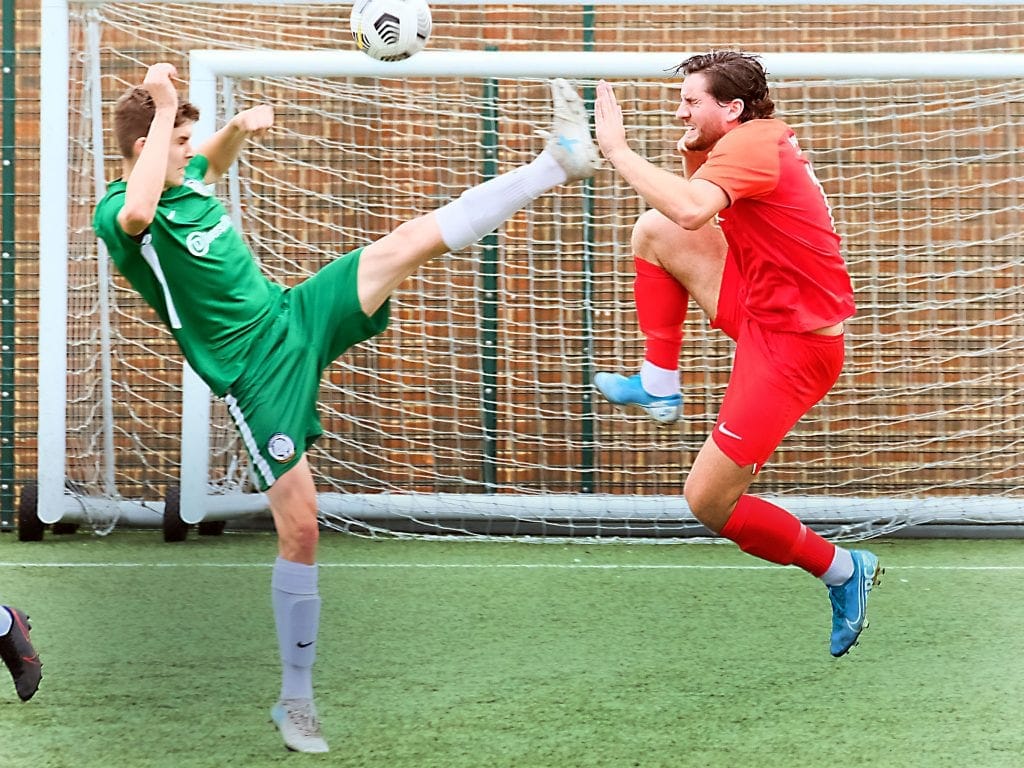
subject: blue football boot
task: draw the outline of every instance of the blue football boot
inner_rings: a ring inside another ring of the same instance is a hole
[[[828,587],[829,596],[833,612],[830,651],[834,657],[845,655],[856,642],[860,634],[866,626],[866,605],[868,596],[874,586],[878,583],[881,572],[878,559],[873,553],[863,550],[852,550],[850,553],[853,560],[854,570],[853,575],[842,585]]]
[[[661,397],[648,394],[643,388],[639,374],[627,377],[614,373],[600,372],[594,376],[594,385],[610,403],[622,406],[636,406],[646,412],[650,418],[662,425],[674,423],[680,419],[682,412],[682,398],[679,393]]]

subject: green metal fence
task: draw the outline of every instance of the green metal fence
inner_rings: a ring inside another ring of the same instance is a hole
[[[15,148],[15,0],[2,0],[2,55],[0,59],[0,82],[2,89],[0,161],[0,278],[0,529],[9,530],[13,527],[15,474],[14,455],[15,410],[14,404],[15,324]]]

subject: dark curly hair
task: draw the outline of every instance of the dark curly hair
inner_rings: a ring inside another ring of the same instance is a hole
[[[127,159],[131,160],[135,142],[138,138],[147,136],[155,114],[155,106],[148,90],[141,86],[134,86],[121,96],[116,103],[114,110],[114,132],[121,154]],[[177,127],[188,121],[195,122],[199,117],[198,108],[186,101],[180,101],[178,107],[173,127]]]
[[[675,70],[675,74],[688,75],[699,72],[705,75],[708,93],[718,101],[723,103],[738,99],[745,105],[738,121],[745,122],[753,119],[773,117],[775,106],[770,96],[766,79],[767,75],[757,56],[729,50],[715,50],[708,53],[692,56],[681,63]]]

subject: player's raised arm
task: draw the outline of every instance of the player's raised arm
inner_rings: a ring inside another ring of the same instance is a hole
[[[624,179],[645,199],[648,204],[685,229],[694,230],[704,225],[717,213],[728,205],[728,198],[719,187],[701,180],[689,181],[653,164],[629,148],[626,138],[621,109],[609,84],[602,80],[598,86],[595,107],[595,121],[596,137],[602,153]]]
[[[237,157],[244,143],[248,138],[260,135],[273,126],[274,118],[273,108],[269,105],[260,105],[237,113],[227,124],[208,139],[200,147],[197,153],[207,158],[208,164],[205,181],[209,183],[214,181],[228,170]]]
[[[178,110],[178,96],[172,80],[177,74],[176,68],[168,63],[159,63],[149,67],[143,85],[153,103],[154,115],[147,134],[136,139],[132,158],[128,158],[131,168],[126,180],[125,204],[118,216],[118,223],[127,234],[134,236],[143,232],[153,220],[159,199],[165,187],[170,147]]]

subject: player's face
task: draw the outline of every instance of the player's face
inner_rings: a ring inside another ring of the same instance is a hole
[[[165,179],[165,189],[180,186],[184,180],[185,168],[194,156],[194,152],[191,145],[191,140],[194,123],[190,122],[185,122],[174,129],[172,133]]]
[[[736,100],[723,105],[706,91],[706,79],[703,73],[698,72],[687,76],[682,83],[680,104],[675,117],[686,125],[687,129],[680,140],[680,144],[688,151],[709,151],[721,137],[737,124],[736,119],[742,110],[742,102]]]

